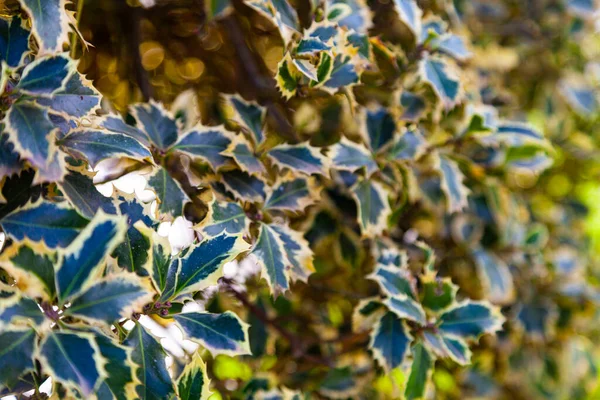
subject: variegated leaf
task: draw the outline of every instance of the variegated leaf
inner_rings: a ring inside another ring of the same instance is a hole
[[[451,278],[438,278],[429,274],[422,277],[422,285],[420,303],[427,309],[435,312],[439,312],[448,308],[454,303],[458,290],[458,286],[452,283]]]
[[[426,395],[426,389],[432,373],[434,364],[434,359],[422,342],[418,341],[411,347],[412,357],[413,359],[410,374],[406,383],[405,394],[407,400],[420,399]]]
[[[141,203],[134,197],[120,199],[118,206],[120,214],[126,217],[128,226],[125,236],[125,240],[117,247],[113,253],[113,257],[116,257],[119,266],[131,272],[142,274],[144,270],[147,270],[149,265],[152,261],[151,246],[152,248],[152,229],[148,229],[153,223],[150,213],[149,206]]]
[[[368,109],[364,116],[362,131],[365,134],[372,151],[376,153],[382,149],[386,145],[392,141],[396,128],[396,124],[392,115],[384,107],[374,109]]]
[[[33,353],[36,340],[36,332],[32,329],[3,329],[0,335],[0,388],[5,388],[12,389],[17,385],[21,376],[30,371],[34,371],[34,362]]]
[[[68,16],[65,9],[66,0],[46,0],[42,1],[36,0],[19,0],[22,6],[29,15],[32,21],[32,32],[38,43],[40,49],[39,54],[54,53],[58,53],[62,51],[63,44],[68,41],[70,32]]]
[[[184,206],[189,200],[188,196],[181,187],[179,183],[171,177],[168,171],[162,167],[158,167],[148,178],[148,186],[156,192],[158,203],[159,201],[158,209],[160,213],[174,218],[182,215]]]
[[[427,144],[426,140],[418,129],[411,129],[404,132],[401,136],[397,136],[387,152],[388,159],[395,160],[416,160],[423,154],[426,148]]]
[[[422,12],[415,0],[394,0],[394,8],[398,15],[400,19],[411,31],[415,37],[416,40],[420,39],[422,27]]]
[[[190,247],[183,257],[175,259],[170,263],[164,290],[161,297],[161,301],[172,300],[186,293],[196,292],[216,283],[222,274],[221,270],[223,265],[249,249],[249,245],[239,236],[233,236],[222,234],[215,237],[206,239]]]
[[[517,122],[500,122],[495,133],[481,138],[482,142],[491,144],[498,143],[504,144],[510,147],[520,147],[529,145],[542,147],[544,148],[548,147],[548,142],[545,138],[544,135],[528,124]]]
[[[16,240],[23,240],[27,238],[33,241],[42,241],[49,247],[54,248],[59,246],[64,247],[68,245],[88,223],[88,220],[82,217],[73,209],[67,207],[65,203],[53,203],[45,201],[37,201],[39,202],[30,203],[6,216],[0,220],[0,224],[7,235]]]
[[[162,150],[166,150],[177,141],[178,133],[178,128],[174,119],[170,114],[161,104],[152,101],[149,103],[142,103],[131,106],[130,110],[138,124],[138,128],[143,131],[151,143]]]
[[[402,364],[406,356],[412,337],[404,322],[391,312],[387,312],[377,321],[370,335],[369,347],[373,352],[373,356],[386,371],[390,371]]]
[[[314,202],[314,199],[312,195],[309,181],[304,178],[297,178],[292,180],[284,180],[270,192],[266,200],[264,207],[265,210],[278,210],[301,211]]]
[[[25,67],[21,78],[16,89],[25,94],[35,96],[51,96],[56,92],[63,89],[68,77],[74,68],[70,59],[66,54],[39,58]]]
[[[441,173],[441,188],[446,197],[447,203],[447,212],[452,213],[459,212],[468,206],[468,195],[471,191],[463,184],[464,176],[458,167],[456,162],[445,156],[441,155],[439,158],[439,169]]]
[[[107,130],[110,132],[123,134],[131,137],[135,139],[147,147],[149,147],[151,143],[149,138],[146,133],[135,127],[127,124],[119,115],[113,114],[109,114],[102,117],[98,120],[98,126]]]
[[[464,338],[477,338],[485,333],[493,333],[501,329],[504,319],[499,310],[486,303],[480,302],[464,301],[456,305],[447,311],[440,315],[438,322],[439,330],[446,335],[453,335]]]
[[[352,330],[355,332],[363,332],[371,330],[379,319],[384,315],[389,312],[381,300],[380,296],[376,296],[360,300],[353,310],[352,319]]]
[[[28,298],[17,295],[13,295],[12,297],[3,300],[0,304],[0,327],[5,328],[3,327],[11,325],[14,326],[40,326],[47,320],[36,302]]]
[[[266,184],[262,179],[248,174],[242,171],[233,170],[233,171],[222,172],[222,182],[227,190],[231,192],[237,199],[244,201],[263,202],[266,196]]]
[[[210,206],[210,216],[203,221],[202,227],[202,231],[209,236],[216,236],[222,233],[226,233],[230,235],[237,235],[246,232],[248,228],[249,221],[243,208],[236,203],[228,202],[221,203],[216,201],[213,201]]]
[[[49,119],[47,109],[41,107],[29,101],[21,101],[12,105],[5,116],[4,120],[8,134],[9,141],[14,144],[14,150],[23,158],[27,159],[30,163],[36,167],[42,168],[48,165],[53,147],[54,132],[58,131]]]
[[[379,234],[387,228],[387,220],[391,213],[391,209],[389,205],[387,191],[377,182],[369,179],[365,179],[355,185],[351,192],[356,202],[358,209],[358,220],[361,227],[362,236],[371,236]]]
[[[208,399],[211,393],[209,389],[210,387],[210,380],[207,373],[206,366],[199,353],[195,353],[192,357],[192,359],[185,367],[183,371],[177,380],[176,384],[178,399],[185,400]]]
[[[462,100],[462,90],[459,79],[446,61],[440,58],[427,56],[419,63],[421,78],[430,85],[447,110]]]
[[[373,159],[372,156],[365,147],[359,144],[352,142],[345,138],[342,138],[338,143],[331,147],[330,151],[331,153],[330,157],[332,160],[332,167],[338,170],[342,170],[354,172],[360,168],[365,167],[369,175],[378,169],[377,165]]]
[[[48,107],[54,111],[63,115],[73,118],[81,118],[96,111],[100,106],[101,97],[99,92],[93,87],[91,82],[86,79],[76,71],[65,83],[64,88],[57,91],[49,98],[40,98],[36,99],[37,103]]]
[[[29,50],[29,30],[25,28],[23,22],[20,17],[14,16],[11,20],[0,19],[0,58],[5,61],[7,66],[11,68],[17,68],[23,63],[25,55]]]
[[[375,271],[367,277],[376,281],[384,293],[389,296],[406,295],[412,298],[415,298],[414,279],[407,268],[400,268],[393,266],[389,266],[381,264],[378,264]]]
[[[292,267],[290,272],[291,278],[306,282],[309,276],[314,270],[313,260],[314,256],[307,241],[300,232],[292,230],[285,225],[275,224],[271,224],[270,226],[279,236],[283,244],[288,259]]]
[[[15,146],[9,140],[8,134],[4,133],[0,133],[0,177],[8,176],[12,175],[21,171],[23,167],[23,163],[18,153],[15,149]]]
[[[291,145],[285,144],[271,149],[267,154],[272,161],[281,168],[288,168],[292,171],[297,171],[308,175],[315,174],[324,174],[327,167],[326,158],[320,153],[318,149],[306,144]]]
[[[399,318],[414,321],[420,325],[424,325],[427,323],[425,312],[419,303],[413,300],[405,294],[398,294],[386,299],[384,303],[390,311],[397,315]]]
[[[62,305],[73,296],[83,291],[98,278],[102,275],[106,255],[111,253],[123,238],[126,228],[125,220],[121,217],[109,216],[100,211],[70,245],[59,254],[60,259],[56,270],[56,284],[59,301]]]
[[[349,57],[345,57],[338,53],[334,60],[332,70],[329,77],[324,84],[325,88],[329,88],[331,92],[342,87],[347,87],[359,82],[359,75],[355,65]]]
[[[219,354],[236,355],[250,354],[248,335],[248,325],[242,321],[232,312],[228,311],[221,314],[201,313],[195,312],[178,314],[173,317],[184,333],[186,338],[198,343],[211,352],[215,356]]]
[[[86,160],[93,169],[101,161],[107,159],[124,157],[142,161],[148,160],[152,160],[152,155],[149,150],[145,146],[135,139],[124,134],[114,133],[110,133],[106,131],[81,128],[72,131],[58,142],[61,147],[73,155],[74,157]]]
[[[52,377],[65,386],[80,392],[85,397],[92,395],[96,390],[101,381],[106,375],[104,367],[105,362],[92,335],[85,333],[77,333],[65,331],[50,331],[42,340],[39,346],[38,356],[43,366],[50,373]]]
[[[234,110],[234,121],[236,122],[245,128],[251,133],[255,143],[257,145],[261,144],[265,138],[265,135],[263,130],[263,126],[266,113],[266,109],[253,102],[248,102],[238,96],[230,96],[228,99]]]
[[[288,52],[283,59],[279,63],[277,69],[276,84],[283,97],[288,100],[295,95],[302,75],[293,62]]]
[[[262,270],[262,275],[267,281],[272,292],[277,296],[289,289],[289,282],[290,278],[289,269],[291,265],[286,253],[283,242],[275,230],[266,224],[261,224],[258,240],[252,249],[252,253],[258,260]]]
[[[93,182],[93,177],[82,171],[77,171],[69,170],[62,182],[58,184],[60,188],[72,205],[76,208],[79,213],[87,218],[93,218],[96,212],[100,209],[109,214],[117,214],[117,209],[111,198],[102,195],[96,188]]]
[[[223,128],[205,128],[201,129],[193,129],[182,136],[171,148],[172,151],[175,150],[182,152],[190,156],[194,159],[199,159],[209,163],[211,167],[215,170],[224,165],[229,158],[221,154],[229,147],[231,140],[230,135]]]
[[[257,174],[264,173],[265,169],[262,163],[252,150],[250,144],[241,136],[236,136],[227,149],[222,154],[233,158],[243,171],[247,172],[250,174]]]
[[[124,343],[126,347],[132,348],[131,358],[137,366],[136,374],[139,381],[136,391],[140,399],[144,399],[161,400],[171,398],[175,393],[174,385],[166,366],[166,354],[163,348],[157,339],[152,336],[141,324],[136,323],[135,327],[130,331],[128,336]]]
[[[132,349],[118,344],[108,337],[101,334],[96,334],[95,339],[101,355],[105,358],[107,362],[104,366],[107,376],[98,389],[97,394],[99,399],[110,398],[110,399],[123,400],[131,399],[136,397],[135,388],[134,372],[131,354]]]
[[[166,286],[169,269],[172,261],[171,254],[171,247],[167,237],[160,236],[155,230],[152,234],[152,264],[146,266],[148,274],[150,277],[156,289],[159,293],[163,292]]]
[[[444,345],[447,350],[447,356],[457,363],[463,366],[470,364],[471,360],[471,352],[467,344],[461,339],[456,337],[446,336],[442,336],[442,338]]]
[[[47,300],[51,300],[55,296],[54,265],[56,261],[54,254],[44,254],[32,244],[25,242],[18,242],[3,250],[0,256],[0,266],[10,274],[14,278],[21,293],[32,298],[38,297],[42,297]]]
[[[140,312],[143,306],[152,300],[155,294],[148,282],[143,280],[136,275],[132,274],[121,273],[120,275],[108,276],[95,282],[79,295],[78,295],[71,301],[71,305],[65,310],[64,314],[76,317],[92,323],[102,323],[109,324],[121,318],[127,318],[134,312]]]
[[[483,286],[488,300],[495,304],[508,304],[514,300],[515,292],[512,275],[507,264],[500,258],[494,254],[481,248],[478,248],[473,251],[473,255],[477,268],[478,274]]]
[[[419,120],[426,108],[425,99],[417,94],[407,91],[403,91],[400,98],[400,104],[403,108],[403,112],[400,118],[402,120],[415,122]]]

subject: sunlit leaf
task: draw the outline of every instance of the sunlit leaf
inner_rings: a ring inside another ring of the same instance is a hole
[[[422,12],[415,0],[394,0],[394,8],[398,15],[401,21],[411,30],[417,40],[421,36],[422,23],[421,19],[422,17]]]
[[[279,63],[277,69],[276,81],[277,87],[285,99],[289,99],[295,95],[297,90],[301,75],[288,53]]]
[[[209,217],[204,220],[202,224],[202,231],[210,236],[216,236],[222,233],[226,233],[230,235],[236,235],[247,231],[249,222],[246,216],[245,210],[236,203],[230,202],[222,202],[213,201],[210,206],[211,213]]]
[[[314,255],[306,240],[300,232],[290,229],[285,225],[275,224],[269,225],[279,236],[282,242],[288,259],[291,264],[290,276],[292,279],[299,280],[306,282],[309,276],[314,270],[313,261]]]
[[[262,269],[262,275],[267,281],[273,293],[277,295],[286,291],[289,289],[289,269],[291,265],[288,259],[283,242],[275,230],[268,225],[262,223],[258,239],[252,250],[252,254],[256,256]]]
[[[250,354],[248,338],[248,325],[243,322],[233,313],[228,311],[222,314],[201,313],[195,312],[178,314],[174,316],[175,321],[182,329],[187,339],[194,341],[200,344],[208,350],[215,356],[218,354],[237,355]]]
[[[460,212],[466,207],[468,206],[468,198],[469,190],[463,182],[464,176],[458,167],[456,162],[445,156],[441,155],[439,158],[439,169],[441,173],[441,188],[446,197],[447,203],[447,209],[448,213]]]
[[[119,345],[109,338],[101,334],[96,334],[95,339],[101,355],[105,358],[107,362],[104,366],[107,376],[98,389],[98,398],[114,398],[118,400],[124,400],[136,397],[133,370],[132,368],[133,364],[131,360],[131,348]]]
[[[54,111],[70,117],[81,118],[93,112],[99,108],[101,99],[100,93],[92,86],[90,82],[77,72],[72,74],[65,83],[64,88],[54,92],[51,98],[40,98],[36,99],[37,103],[49,107]]]
[[[431,311],[438,312],[443,310],[452,305],[455,299],[458,288],[449,278],[433,278],[429,275],[425,275],[422,280],[421,298],[420,301],[423,306]]]
[[[427,56],[420,62],[419,66],[422,79],[428,83],[446,108],[451,108],[461,100],[462,96],[462,89],[459,80],[454,71],[450,70],[449,64],[444,59]]]
[[[413,160],[417,159],[422,155],[426,148],[427,143],[425,139],[422,135],[419,130],[415,129],[405,131],[401,136],[396,136],[393,143],[387,151],[388,158],[394,160]]]
[[[25,242],[21,242],[4,249],[0,257],[0,266],[6,270],[15,280],[20,291],[25,295],[33,298],[38,297],[42,297],[47,300],[52,299],[55,293],[54,272],[54,267],[55,259],[54,255],[42,253],[39,249]]]
[[[384,302],[390,311],[397,315],[399,318],[411,320],[421,325],[425,325],[427,321],[425,313],[420,304],[410,298],[404,294],[398,294],[388,298]]]
[[[515,291],[513,282],[513,278],[510,272],[508,265],[500,258],[492,253],[480,248],[473,251],[473,256],[477,267],[478,273],[486,294],[487,299],[496,304],[506,304],[514,301]]]
[[[439,330],[444,334],[454,335],[465,338],[476,338],[485,333],[492,333],[499,330],[504,322],[504,319],[498,310],[489,305],[482,302],[476,302],[466,301],[458,304],[442,314],[439,318]]]
[[[205,364],[198,352],[192,356],[192,359],[186,366],[176,382],[178,398],[184,400],[206,399],[210,397],[210,380],[207,373]]]
[[[46,318],[35,301],[25,297],[21,297],[17,295],[13,295],[11,298],[3,300],[0,304],[0,328],[8,325],[21,326],[42,325]]]
[[[342,55],[337,55],[334,60],[332,70],[329,78],[325,81],[324,86],[331,89],[337,89],[343,87],[349,86],[358,82],[359,80],[359,75],[356,69],[356,67],[349,58],[344,59]]]
[[[376,281],[384,293],[389,296],[406,295],[412,298],[415,298],[414,289],[414,279],[411,275],[408,269],[404,268],[403,269],[393,266],[387,266],[382,264],[378,264],[374,272],[367,277]]]

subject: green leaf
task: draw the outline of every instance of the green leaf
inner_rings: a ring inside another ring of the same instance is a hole
[[[194,159],[198,159],[207,162],[215,170],[224,165],[229,158],[221,154],[228,148],[231,142],[231,138],[228,132],[221,128],[204,128],[202,129],[193,129],[185,134],[172,146],[172,150],[176,150],[184,153],[190,156]]]
[[[210,387],[210,381],[206,370],[206,366],[204,362],[197,352],[192,357],[192,359],[185,367],[176,383],[177,387],[177,394],[179,399],[184,400],[209,399],[211,393],[209,389]]]
[[[355,66],[350,58],[345,58],[339,53],[335,58],[330,76],[324,83],[324,87],[331,89],[338,89],[344,87],[348,87],[359,82],[359,76]]]
[[[98,386],[106,375],[104,367],[104,360],[92,335],[84,333],[78,333],[62,331],[51,331],[41,340],[38,356],[43,367],[49,372],[52,377],[65,386],[79,392],[84,396],[90,396],[96,391]]]
[[[286,53],[285,57],[280,61],[277,68],[276,85],[284,98],[288,100],[295,95],[301,78],[301,73],[300,73],[290,57],[289,53]]]
[[[300,40],[296,47],[296,55],[301,56],[313,56],[317,54],[322,51],[328,51],[332,48],[330,46],[323,42],[318,38],[313,37],[309,37]]]
[[[49,254],[45,254],[33,245],[26,242],[18,242],[4,249],[0,257],[0,266],[3,268],[14,278],[21,293],[32,298],[39,297],[49,300],[53,298],[55,293],[54,270],[55,257]]]
[[[0,332],[0,388],[5,388],[12,389],[17,385],[21,376],[30,371],[34,371],[34,367],[33,352],[36,339],[36,334],[34,329],[7,329]]]
[[[177,141],[178,133],[178,129],[175,121],[170,114],[161,104],[152,101],[149,103],[142,103],[131,106],[130,111],[138,124],[138,128],[144,132],[150,143],[163,150],[166,150]]]
[[[227,202],[220,203],[215,200],[210,204],[210,215],[203,222],[202,227],[202,231],[209,236],[216,236],[222,233],[226,233],[230,235],[237,235],[246,232],[248,229],[249,221],[246,217],[245,211],[237,203]]]
[[[263,202],[266,196],[266,184],[262,179],[248,174],[242,171],[233,170],[221,173],[222,178],[222,182],[226,189],[232,193],[233,193],[234,197],[242,201]]]
[[[74,68],[70,59],[66,54],[39,58],[25,67],[21,78],[16,88],[22,93],[33,96],[51,96],[56,92],[64,89],[66,81]]]
[[[493,333],[501,329],[504,319],[499,310],[483,302],[465,301],[456,305],[441,315],[438,320],[438,327],[441,332],[446,335],[453,335],[464,338],[477,338],[485,333]]]
[[[172,178],[166,169],[162,167],[158,167],[148,179],[148,184],[155,192],[159,202],[158,209],[160,213],[174,218],[182,215],[183,213],[184,204],[188,202],[189,198],[177,181]]]
[[[27,238],[35,242],[42,241],[50,248],[60,247],[64,247],[73,241],[78,234],[87,224],[88,220],[82,217],[73,209],[67,207],[65,203],[53,203],[40,200],[18,209],[0,220],[0,224],[7,235],[15,240],[23,240]]]
[[[448,356],[454,361],[459,364],[463,366],[470,364],[471,360],[471,352],[468,346],[462,339],[454,337],[447,336],[443,336],[442,338],[447,351]]]
[[[23,162],[20,158],[19,154],[16,150],[14,145],[9,140],[9,135],[3,132],[4,133],[0,133],[0,176],[10,176],[19,172],[23,169]]]
[[[378,362],[388,372],[402,364],[407,353],[409,345],[412,340],[410,333],[404,322],[391,312],[387,312],[377,321],[370,336],[369,348],[373,351],[373,356]]]
[[[430,85],[447,110],[451,108],[461,101],[463,93],[459,80],[454,71],[450,69],[450,65],[443,59],[434,57],[427,56],[420,61],[419,67],[421,78]]]
[[[160,236],[154,231],[152,234],[152,264],[146,266],[148,274],[151,278],[154,285],[158,292],[162,293],[166,287],[167,277],[171,263],[171,247],[167,237]]]
[[[400,99],[400,103],[403,109],[403,112],[400,118],[403,120],[417,122],[420,118],[426,108],[426,104],[424,99],[420,96],[414,93],[407,91],[402,91]]]
[[[398,294],[386,299],[384,303],[388,308],[392,312],[402,319],[407,319],[415,322],[421,325],[425,325],[427,322],[425,312],[420,304],[403,294]]]
[[[108,216],[100,211],[94,218],[70,245],[59,254],[60,259],[56,271],[56,282],[59,301],[62,305],[71,297],[83,291],[102,275],[106,256],[111,253],[123,238],[126,227],[124,219],[120,217]]]
[[[173,260],[169,266],[165,288],[160,301],[172,300],[183,294],[196,292],[216,283],[222,274],[221,270],[223,265],[230,261],[241,253],[248,250],[249,246],[240,236],[233,236],[222,234],[216,237],[205,239],[197,244],[190,246],[184,256]]]
[[[373,180],[364,179],[355,186],[352,190],[352,194],[358,206],[358,218],[361,230],[363,236],[374,236],[379,234],[387,228],[387,220],[391,213],[391,209],[388,200],[388,194],[381,184]]]
[[[101,194],[97,189],[93,182],[93,176],[85,172],[84,170],[78,171],[69,170],[64,177],[63,181],[58,184],[62,192],[81,215],[91,219],[96,213],[100,209],[109,214],[116,214],[117,210],[112,199]]]
[[[157,400],[162,400],[171,398],[175,391],[173,383],[166,366],[166,355],[164,350],[159,341],[152,336],[142,325],[136,323],[135,327],[130,331],[124,345],[132,349],[131,357],[133,361],[138,367],[136,373],[140,383],[135,389],[140,399]]]
[[[393,266],[388,266],[381,264],[377,264],[375,271],[367,277],[377,282],[384,293],[389,296],[406,295],[414,299],[415,297],[414,291],[415,283],[413,278],[408,269],[404,268],[400,268]]]
[[[93,114],[100,106],[101,98],[100,94],[87,79],[77,72],[74,72],[66,82],[64,88],[54,92],[51,98],[36,98],[37,103],[48,107],[64,116],[71,118],[82,118],[89,114]]]
[[[151,301],[155,294],[148,282],[143,280],[136,275],[131,274],[121,273],[120,275],[108,276],[99,280],[91,285],[82,293],[73,299],[70,306],[65,310],[64,314],[82,319],[91,323],[100,323],[109,324],[121,318],[125,318],[130,317],[133,312],[140,312],[143,306]]]
[[[211,0],[205,2],[205,9],[206,15],[208,19],[223,18],[230,14],[233,8],[232,8],[230,0]]]
[[[274,163],[281,168],[289,168],[291,171],[303,173],[307,175],[316,174],[324,174],[327,167],[326,158],[320,153],[318,149],[306,144],[293,145],[285,144],[270,150],[267,154]]]
[[[61,53],[63,44],[68,41],[70,32],[69,23],[69,18],[65,10],[66,0],[46,0],[42,1],[36,0],[19,0],[22,6],[32,19],[32,32],[38,43],[40,49],[38,54],[55,53]]]
[[[123,120],[120,115],[112,114],[107,115],[99,118],[98,121],[98,126],[109,131],[109,132],[123,134],[131,137],[135,139],[147,147],[149,147],[151,143],[149,138],[146,133],[143,132],[139,129],[133,126],[126,124]]]
[[[352,330],[355,332],[362,332],[371,330],[382,317],[389,312],[385,306],[381,301],[380,297],[376,296],[360,300],[353,310],[352,319]],[[393,313],[391,313],[392,317]]]
[[[57,143],[61,146],[75,157],[86,160],[93,169],[100,161],[111,158],[118,158],[125,157],[141,161],[152,160],[152,156],[149,150],[145,146],[135,139],[124,134],[112,133],[106,131],[81,128],[72,131]]]
[[[420,342],[416,342],[411,349],[413,360],[409,377],[406,385],[405,394],[407,400],[423,398],[425,396],[427,384],[429,383],[431,374],[433,371],[434,360],[424,345]]]
[[[532,127],[530,125],[518,122],[503,122],[498,125],[496,132],[494,134],[482,137],[480,140],[485,143],[492,144],[500,143],[510,147],[536,146],[544,148],[547,148],[549,145],[543,134],[537,131]]]
[[[404,134],[400,136],[396,136],[392,144],[387,152],[388,159],[393,160],[416,160],[423,154],[427,146],[426,140],[418,129],[411,129],[404,132]]]
[[[378,169],[377,165],[373,159],[372,156],[365,147],[356,143],[352,142],[345,138],[342,138],[338,143],[331,147],[330,152],[331,150],[332,167],[339,170],[354,172],[360,168],[365,167],[369,175]]]
[[[302,211],[308,206],[312,204],[315,200],[312,195],[308,180],[304,178],[298,178],[291,180],[282,180],[270,193],[266,200],[264,207],[265,210],[279,210]]]
[[[449,278],[437,278],[427,275],[422,278],[421,303],[424,307],[432,311],[437,312],[441,311],[449,307],[454,302],[458,288]]]
[[[23,22],[20,17],[14,16],[11,20],[0,19],[0,58],[5,61],[7,66],[13,68],[19,67],[24,62],[24,57],[29,50],[29,30],[25,28]]]
[[[445,195],[447,200],[447,212],[452,213],[459,212],[468,206],[468,195],[470,192],[468,188],[464,185],[464,176],[458,167],[457,163],[446,156],[440,155],[439,160],[439,170],[441,174],[441,188]]]
[[[503,260],[494,254],[487,251],[481,248],[478,248],[473,251],[473,256],[477,267],[477,271],[488,300],[495,304],[507,304],[513,302],[515,295],[515,290],[513,282],[513,278],[508,266]]]
[[[6,126],[6,132],[8,132],[8,139],[14,146],[14,150],[23,158],[28,160],[34,166],[40,168],[46,167],[50,161],[50,156],[54,148],[53,142],[54,138],[54,134],[58,131],[49,119],[47,110],[29,101],[21,101],[12,105],[9,109],[4,119]]]
[[[174,318],[185,334],[186,338],[200,344],[215,356],[219,354],[238,355],[250,354],[248,335],[248,325],[239,319],[234,313],[228,311],[221,314],[202,313],[194,312],[175,315]]]
[[[267,281],[272,292],[276,296],[284,292],[289,289],[289,273],[288,266],[291,264],[288,259],[283,242],[277,233],[268,225],[262,223],[257,243],[252,250],[252,254],[256,256],[262,269],[262,275]]]

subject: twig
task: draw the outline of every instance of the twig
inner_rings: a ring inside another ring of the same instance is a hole
[[[126,7],[123,23],[131,54],[133,55],[133,62],[136,81],[141,91],[145,101],[153,98],[153,90],[146,71],[143,67],[139,47],[141,40],[141,31],[140,23],[142,11],[140,7]]]

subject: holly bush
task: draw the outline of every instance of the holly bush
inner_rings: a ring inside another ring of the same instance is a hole
[[[600,85],[600,39],[596,32],[598,13],[591,0],[482,1],[264,0],[148,0],[140,1],[102,0],[6,0],[0,7],[0,114],[0,225],[4,239],[0,255],[0,394],[29,398],[168,399],[336,399],[597,398],[598,286],[600,149],[597,89]],[[136,179],[145,190],[132,190]]]

